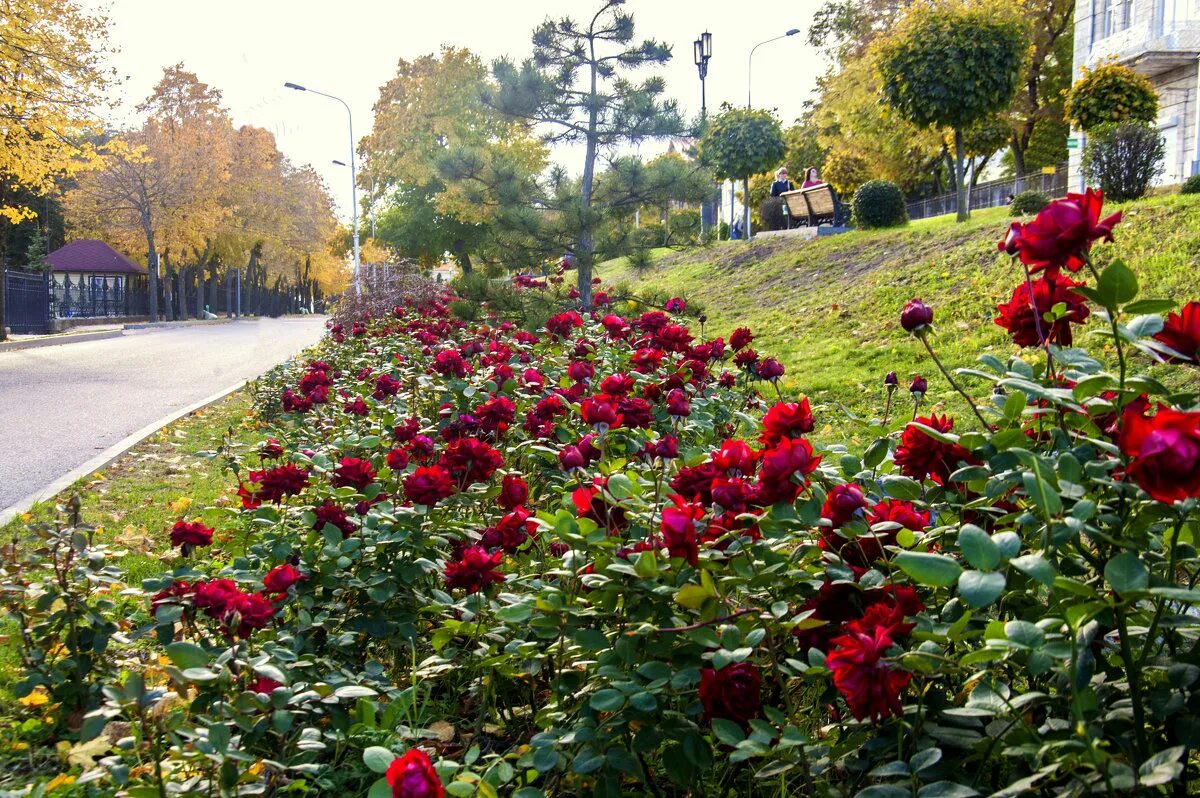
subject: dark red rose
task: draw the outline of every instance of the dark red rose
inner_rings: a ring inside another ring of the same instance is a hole
[[[1120,211],[1100,221],[1099,217],[1103,203],[1103,192],[1088,188],[1085,194],[1068,193],[1066,198],[1055,200],[1048,205],[1030,222],[1024,224],[1014,223],[1006,236],[998,245],[999,250],[1013,254],[1014,250],[1022,262],[1034,273],[1045,269],[1053,271],[1064,268],[1072,272],[1080,271],[1085,262],[1085,256],[1095,240],[1101,239],[1112,242],[1112,228],[1121,221],[1122,215]]]
[[[678,439],[670,435],[665,435],[660,440],[647,442],[642,452],[643,458],[658,458],[662,460],[672,459],[678,457]]]
[[[282,683],[265,676],[258,676],[254,682],[248,687],[249,691],[270,696],[274,690],[284,686]]]
[[[923,394],[927,393],[928,386],[927,381],[924,377],[918,375],[913,377],[909,387],[910,392],[914,394]]]
[[[362,397],[356,396],[353,401],[344,404],[344,410],[347,414],[361,416],[368,416],[370,411]]]
[[[898,385],[898,379],[897,375],[895,371],[890,371],[885,377],[884,382],[885,386],[893,387]]]
[[[496,502],[504,509],[511,510],[526,504],[529,497],[529,489],[527,484],[518,474],[508,474],[503,477],[500,493]]]
[[[828,493],[821,512],[822,517],[829,520],[833,529],[840,528],[861,515],[861,511],[868,505],[862,490],[857,484],[848,483],[833,486]]]
[[[381,401],[388,397],[393,397],[397,395],[401,386],[398,380],[397,380],[389,374],[383,374],[378,377],[376,381],[376,386],[372,395],[376,400]]]
[[[698,535],[697,524],[705,515],[704,507],[698,503],[690,503],[678,495],[670,497],[673,505],[663,508],[660,526],[665,544],[671,557],[681,557],[694,566],[698,561]]]
[[[587,460],[576,445],[566,445],[559,453],[560,465],[565,469],[569,470],[582,468],[587,465]]]
[[[759,456],[744,440],[727,440],[722,442],[720,448],[712,454],[712,463],[720,471],[732,476],[748,476],[754,474]]]
[[[910,300],[902,310],[900,318],[902,328],[909,332],[916,332],[933,323],[933,311],[931,307],[924,303],[919,298]]]
[[[477,406],[474,413],[482,429],[488,432],[501,432],[514,422],[516,407],[512,400],[505,396],[498,395],[491,398]]]
[[[183,580],[178,580],[168,587],[154,594],[151,598],[151,607],[152,611],[156,610],[161,604],[170,604],[179,603],[177,600],[192,596],[197,586]]]
[[[1121,452],[1132,458],[1126,474],[1155,500],[1168,504],[1200,495],[1200,412],[1186,412],[1172,409],[1160,404],[1154,416],[1147,417],[1143,409],[1128,407],[1124,409],[1120,442]]]
[[[409,462],[409,455],[407,451],[403,449],[391,449],[386,458],[386,465],[394,472],[399,472],[404,470],[407,466]]]
[[[406,443],[411,441],[420,431],[421,424],[419,419],[414,417],[407,419],[399,425],[395,427],[393,431],[394,439],[399,443]]]
[[[438,352],[433,359],[431,366],[432,370],[445,376],[464,377],[469,373],[470,369],[469,365],[457,350],[449,349]]]
[[[273,459],[283,456],[284,450],[282,445],[276,438],[270,438],[261,444],[259,450],[260,456],[266,459]]]
[[[428,506],[432,506],[441,500],[456,492],[455,484],[449,472],[440,465],[419,467],[403,481],[406,498],[415,503]]]
[[[352,487],[361,492],[376,479],[376,474],[369,461],[364,459],[349,457],[343,457],[335,469],[330,482],[337,487]]]
[[[677,352],[686,352],[693,337],[687,328],[681,325],[669,324],[657,331],[654,338],[655,344],[664,351]]]
[[[290,564],[284,563],[270,570],[263,579],[263,588],[265,593],[272,594],[285,594],[291,586],[306,578],[304,574]]]
[[[854,717],[860,720],[868,718],[877,721],[885,717],[902,714],[902,707],[899,698],[901,692],[911,679],[911,674],[900,670],[884,659],[885,654],[894,644],[893,627],[874,625],[867,631],[850,628],[848,633],[832,640],[833,651],[826,657],[826,664],[833,673],[834,684],[846,700]]]
[[[597,307],[603,307],[610,304],[610,298],[606,291],[598,291],[593,296],[593,304]]]
[[[206,546],[211,545],[214,530],[199,522],[188,522],[181,519],[174,524],[170,534],[171,546],[183,547],[185,555],[190,553],[192,549],[198,546]]]
[[[720,669],[702,668],[699,689],[699,696],[707,718],[724,718],[744,726],[761,713],[761,677],[758,669],[754,664],[744,661],[730,664]]]
[[[754,336],[748,328],[737,328],[731,333],[729,341],[730,347],[735,351],[740,350],[747,346],[753,341]]]
[[[619,415],[616,408],[614,397],[603,394],[599,394],[584,400],[581,406],[581,414],[584,421],[593,426],[606,428],[619,424]]]
[[[641,348],[635,352],[630,361],[636,371],[645,374],[652,373],[658,369],[665,355],[661,350],[653,348]]]
[[[249,472],[248,479],[252,486],[242,495],[244,507],[249,500],[253,507],[264,501],[279,503],[286,496],[299,494],[308,484],[308,472],[294,464],[288,463],[273,469]],[[239,494],[243,493],[239,488]]]
[[[765,380],[775,381],[782,377],[785,372],[784,366],[779,361],[774,358],[765,358],[758,366],[758,371],[759,377]]]
[[[748,369],[755,365],[759,359],[759,355],[755,350],[747,348],[736,352],[734,359],[734,364],[741,369]]]
[[[356,527],[350,520],[345,510],[327,499],[322,505],[312,508],[316,519],[313,524],[314,530],[321,531],[327,523],[333,525],[341,531],[344,537],[352,533]]]
[[[622,417],[624,426],[635,429],[640,428],[649,428],[653,420],[653,406],[645,400],[637,397],[622,397],[617,404],[617,413]]]
[[[686,393],[682,390],[677,388],[672,390],[667,394],[666,403],[668,413],[672,416],[677,418],[690,416],[691,412],[691,406]]]
[[[919,428],[910,424],[905,427],[895,453],[894,460],[902,475],[919,480],[929,478],[942,486],[960,462],[975,463],[974,459],[968,451],[959,444],[949,444],[936,440]],[[952,431],[954,418],[933,414],[929,417],[918,417],[915,421],[943,433]]]
[[[635,386],[635,382],[633,378],[625,374],[618,373],[605,377],[600,384],[600,389],[601,393],[616,397],[624,396],[630,393]]]
[[[489,553],[481,546],[475,545],[463,549],[458,559],[447,564],[445,568],[445,584],[449,589],[462,588],[469,593],[476,593],[492,584],[505,581],[504,575],[496,573],[494,569],[499,566],[504,551]]]
[[[783,438],[793,438],[812,431],[815,426],[808,399],[803,396],[799,402],[780,402],[769,409],[763,418],[764,431],[761,436],[763,443],[771,445]]]
[[[997,305],[998,315],[993,322],[1009,331],[1014,343],[1023,347],[1039,347],[1046,341],[1064,346],[1070,346],[1073,339],[1071,324],[1082,324],[1091,314],[1084,298],[1070,289],[1085,285],[1049,271],[1040,279],[1033,281],[1033,304],[1030,303],[1028,284],[1023,282],[1016,286],[1009,302]],[[1066,313],[1051,324],[1045,317],[1056,304],[1066,304]]]
[[[569,378],[576,382],[582,382],[590,380],[594,377],[595,367],[591,362],[582,360],[577,360],[570,363],[568,367],[568,374]]]
[[[571,335],[572,329],[582,326],[582,317],[576,312],[570,311],[551,317],[547,322],[545,326],[547,331],[553,336],[557,338],[565,338]]]
[[[454,477],[460,486],[488,480],[494,472],[504,464],[501,453],[485,442],[472,438],[461,438],[450,443],[441,456],[439,464]]]
[[[392,798],[444,798],[444,789],[428,756],[417,748],[412,748],[392,762],[386,773],[386,780],[392,791]]]
[[[1174,362],[1200,363],[1200,301],[1190,301],[1178,313],[1172,312],[1168,316],[1163,329],[1153,338],[1178,353],[1178,357],[1170,357]]]
[[[811,445],[804,439],[783,438],[774,446],[762,452],[758,486],[758,500],[762,505],[794,501],[802,485],[793,482],[792,478],[797,475],[803,478],[812,473],[820,463],[821,457],[815,456]]]
[[[668,300],[664,308],[669,313],[683,313],[686,307],[686,303],[682,298],[674,297]]]
[[[866,567],[882,558],[885,552],[884,547],[896,544],[896,529],[883,530],[849,540],[835,531],[822,529],[821,548],[835,551],[847,562],[855,566]],[[866,520],[869,526],[887,522],[915,531],[923,531],[931,518],[927,512],[918,511],[910,502],[892,499],[887,499],[875,505],[868,511]]]
[[[486,549],[493,550],[498,548],[510,553],[515,553],[524,543],[536,529],[536,522],[529,523],[531,513],[523,507],[518,507],[505,516],[495,525],[486,529],[481,536],[480,544]]]

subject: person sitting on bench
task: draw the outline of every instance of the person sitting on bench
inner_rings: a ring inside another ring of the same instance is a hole
[[[808,167],[805,172],[805,178],[800,188],[808,188],[812,186],[821,185],[824,181],[820,180],[818,169],[815,167]]]
[[[771,186],[771,197],[779,197],[783,192],[794,190],[795,186],[788,178],[788,171],[785,166],[781,166],[777,171],[775,175],[775,180]]]

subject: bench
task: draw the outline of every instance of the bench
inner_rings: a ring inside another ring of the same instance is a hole
[[[849,209],[841,203],[832,187],[827,182],[806,188],[785,192],[779,195],[786,201],[790,227],[791,219],[806,220],[809,227],[817,227],[823,224],[827,224],[837,227],[843,227],[849,220]]]

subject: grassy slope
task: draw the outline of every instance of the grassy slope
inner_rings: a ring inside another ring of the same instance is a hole
[[[1009,223],[1005,209],[990,209],[959,226],[949,217],[918,221],[901,230],[852,233],[810,241],[769,237],[748,243],[724,242],[710,248],[679,252],[659,251],[651,267],[638,275],[622,259],[600,265],[599,273],[608,285],[628,284],[633,293],[650,288],[666,291],[702,305],[709,318],[708,333],[726,335],[734,326],[747,326],[756,334],[755,349],[779,357],[787,368],[787,387],[808,394],[816,403],[842,403],[857,412],[878,416],[882,409],[881,378],[892,369],[905,381],[915,373],[929,378],[929,398],[960,416],[967,408],[940,375],[919,342],[908,337],[899,326],[899,311],[908,299],[919,296],[935,308],[937,333],[931,340],[948,369],[971,365],[984,350],[1005,359],[1017,350],[992,320],[997,302],[1007,300],[1024,274],[994,247]],[[1144,296],[1167,296],[1179,301],[1200,298],[1200,197],[1172,195],[1126,204],[1115,245],[1098,245],[1094,251],[1100,264],[1115,256],[1123,257],[1140,277]],[[976,397],[988,390],[977,383],[968,388]],[[838,409],[831,406],[824,416],[834,419]],[[1076,343],[1095,348],[1085,335]]]

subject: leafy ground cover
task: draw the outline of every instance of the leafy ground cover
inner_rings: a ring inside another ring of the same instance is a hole
[[[932,368],[921,344],[898,335],[898,320],[890,311],[916,296],[938,306],[937,345],[948,367],[971,367],[981,352],[1005,359],[1017,352],[1003,329],[993,323],[998,303],[1007,301],[1020,272],[994,247],[1010,223],[1005,207],[976,212],[968,223],[956,224],[951,216],[920,220],[900,230],[860,232],[808,241],[766,237],[750,242],[724,242],[703,250],[657,251],[649,270],[633,270],[623,258],[600,266],[597,271],[617,294],[655,291],[682,297],[703,309],[715,330],[745,325],[759,332],[759,343],[790,366],[785,384],[789,390],[806,393],[815,404],[840,403],[858,414],[870,414],[880,399],[884,374],[895,370],[906,384],[917,373],[929,380],[929,398],[957,415],[967,411],[965,404]],[[1180,301],[1194,293],[1200,250],[1200,198],[1172,195],[1149,198],[1121,206],[1124,212],[1119,250],[1096,252],[1101,265],[1117,251],[1144,283],[1156,286],[1160,294]],[[855,426],[838,422],[842,415],[831,411],[823,435],[853,439],[859,432]],[[1196,383],[1193,376],[1162,372],[1171,378]],[[1095,318],[1085,330],[1102,328]]]
[[[0,594],[17,630],[17,717],[5,740],[26,746],[4,777],[49,792],[139,796],[320,793],[421,798],[452,796],[775,796],[965,798],[972,796],[1190,794],[1200,742],[1200,556],[1200,410],[1185,377],[1200,365],[1200,302],[1179,307],[1096,242],[1125,229],[1091,194],[1056,204],[1014,234],[1012,272],[1002,316],[1023,357],[988,356],[956,379],[964,412],[951,419],[924,404],[913,422],[899,384],[872,408],[858,447],[822,442],[830,411],[784,398],[776,381],[795,368],[761,352],[762,330],[689,326],[683,298],[651,311],[621,299],[590,315],[567,309],[528,331],[483,308],[455,317],[449,295],[404,302],[337,322],[309,360],[279,369],[260,383],[255,444],[222,451],[237,498],[198,520],[182,513],[172,526],[164,571],[131,585],[120,548],[85,526],[32,523],[0,573]],[[942,308],[909,299],[873,312],[934,357]],[[1110,335],[1092,353],[1071,343],[1093,316],[1105,319]],[[523,291],[556,295],[529,278]]]

